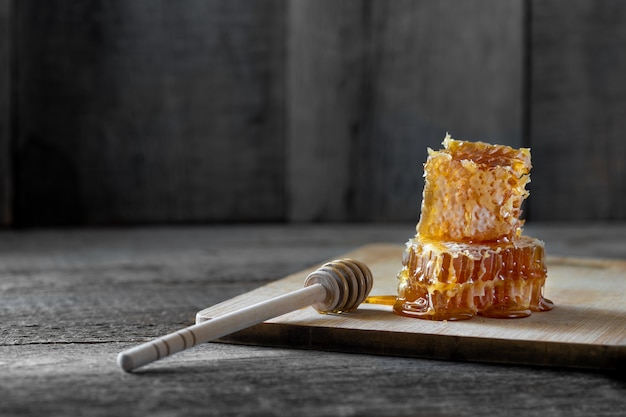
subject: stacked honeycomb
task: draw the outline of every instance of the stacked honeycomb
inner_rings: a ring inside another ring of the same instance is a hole
[[[546,276],[544,242],[522,235],[521,205],[528,194],[526,184],[530,181],[531,159],[529,148],[516,149],[506,146],[454,140],[447,134],[441,151],[430,150],[424,169],[425,183],[420,217],[416,236],[407,243],[403,258],[403,267],[399,274],[398,294],[393,310],[402,315],[435,320],[457,320],[470,318],[477,314],[489,317],[526,317],[533,311],[544,311],[552,308],[552,303],[542,297]]]

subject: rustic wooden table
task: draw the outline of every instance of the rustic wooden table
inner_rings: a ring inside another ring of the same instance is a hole
[[[208,343],[146,367],[135,373],[123,373],[114,362],[119,351],[193,323],[197,311],[370,242],[404,243],[414,232],[413,225],[301,225],[297,224],[79,230],[0,231],[0,415],[281,415],[320,416],[324,415],[421,416],[511,415],[623,416],[626,409],[626,379],[618,372],[463,363],[432,360]],[[529,225],[527,233],[546,240],[549,255],[586,256],[626,259],[626,224],[586,225]]]

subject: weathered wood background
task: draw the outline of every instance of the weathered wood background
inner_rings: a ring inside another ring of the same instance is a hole
[[[526,217],[532,220],[626,220],[626,93],[626,2],[615,0],[483,0],[459,1],[307,0],[68,1],[0,0],[0,204],[3,224],[21,226],[250,221],[375,221],[418,220],[422,185],[421,172],[427,146],[438,147],[447,130],[460,139],[476,139],[532,148],[535,167]]]
[[[11,148],[11,123],[10,123],[12,111],[9,77],[11,65],[11,28],[10,21],[11,7],[10,0],[0,0],[0,224],[4,225],[11,224],[12,181]]]

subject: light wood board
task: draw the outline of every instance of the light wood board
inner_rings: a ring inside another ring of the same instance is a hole
[[[550,312],[534,313],[529,317],[517,319],[491,319],[478,316],[466,321],[431,321],[399,316],[393,313],[390,306],[363,303],[354,313],[337,315],[331,314],[321,315],[311,307],[292,312],[220,339],[225,342],[313,349],[345,352],[430,358],[450,360],[610,369],[623,368],[626,364],[626,261],[564,258],[548,258],[548,276],[544,295],[555,303],[555,308]],[[349,257],[361,260],[371,268],[375,282],[371,295],[395,295],[396,275],[400,268],[403,245],[376,244],[365,246],[336,258]],[[200,322],[251,304],[301,288],[306,275],[320,265],[315,266],[199,312],[196,319]]]

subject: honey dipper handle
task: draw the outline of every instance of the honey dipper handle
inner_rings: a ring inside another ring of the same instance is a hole
[[[193,325],[170,334],[142,344],[122,352],[117,356],[117,363],[123,370],[128,372],[139,367],[173,354],[192,347],[226,335],[298,309],[309,306],[327,298],[327,290],[322,284],[314,284],[290,293],[229,313],[217,317],[201,323]]]

